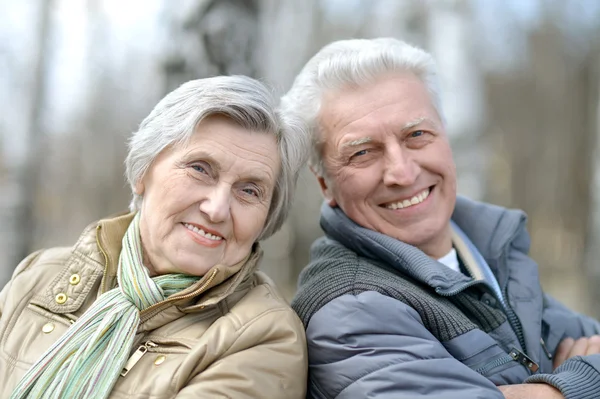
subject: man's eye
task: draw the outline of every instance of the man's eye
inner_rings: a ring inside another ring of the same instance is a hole
[[[353,154],[353,157],[361,156],[365,155],[370,151],[365,149],[366,150],[362,150],[357,152]]]
[[[424,131],[420,130],[416,131],[415,131],[411,133],[410,137],[413,138],[419,137],[424,135],[425,133]]]
[[[198,171],[198,172],[206,174],[207,172],[203,166],[196,164],[191,166],[194,170]]]

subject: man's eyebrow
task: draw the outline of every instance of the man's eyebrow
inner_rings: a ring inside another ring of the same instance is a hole
[[[368,143],[372,141],[372,138],[370,137],[365,137],[350,141],[342,144],[342,148],[358,146],[364,144]]]
[[[431,123],[433,122],[429,119],[424,117],[422,117],[413,121],[406,123],[401,129],[402,132],[406,132],[406,131],[411,129],[419,125],[424,122],[428,122]]]

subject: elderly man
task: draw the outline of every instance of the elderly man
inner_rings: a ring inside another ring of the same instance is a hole
[[[311,248],[311,262],[302,273],[293,306],[306,327],[309,352],[309,398],[511,398],[600,398],[600,327],[598,322],[570,311],[541,290],[536,262],[528,257],[529,243],[525,214],[456,196],[456,172],[443,118],[432,57],[424,51],[393,39],[339,41],[325,47],[307,63],[282,101],[282,113],[305,119],[313,133],[313,153],[311,164],[325,198],[320,221],[326,236],[316,241]]]

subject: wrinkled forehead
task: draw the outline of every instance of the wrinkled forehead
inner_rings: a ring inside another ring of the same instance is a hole
[[[426,121],[437,128],[441,128],[442,124],[431,97],[424,83],[417,77],[411,74],[401,74],[385,77],[375,82],[361,86],[347,87],[334,91],[329,91],[324,94],[319,117],[319,123],[322,131],[329,135],[350,132],[357,133],[389,128],[404,129],[421,124]]]
[[[198,162],[208,162],[216,172],[230,172],[240,176],[252,177],[253,179],[271,183],[276,179],[281,167],[281,163],[276,134],[265,131],[257,131],[241,126],[227,118],[210,118],[198,124],[195,130],[187,140],[163,151],[162,155],[170,158],[181,166],[189,165]]]

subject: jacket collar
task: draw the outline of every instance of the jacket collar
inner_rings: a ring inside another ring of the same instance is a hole
[[[509,244],[515,244],[522,252],[528,253],[530,244],[529,236],[526,230],[526,214],[520,210],[508,209],[486,203],[474,201],[458,195],[452,219],[470,239],[484,257],[491,260],[500,257]]]
[[[361,227],[348,218],[340,208],[333,208],[324,203],[321,209],[321,226],[327,235],[352,250],[371,259],[383,261],[415,279],[433,287],[442,292],[449,292],[455,289],[458,284],[465,284],[472,280],[468,277],[454,272],[446,267],[440,267],[439,263],[415,247],[369,229]],[[510,243],[516,240],[520,246],[528,246],[528,237],[524,227],[525,217],[523,213],[469,200],[458,196],[452,220],[466,235],[486,260],[496,260],[507,248]],[[492,262],[491,268],[497,266],[498,262]],[[497,270],[491,269],[496,274]]]
[[[115,286],[122,239],[134,216],[133,212],[101,220],[92,224],[85,229],[75,245],[65,267],[51,283],[46,291],[36,297],[33,301],[55,313],[76,313],[90,295],[100,295]],[[257,242],[249,255],[233,266],[217,265],[212,268],[196,283],[174,296],[150,309],[141,312],[142,323],[171,308],[173,317],[180,313],[200,311],[206,307],[217,304],[247,283],[258,267],[263,253]],[[79,283],[74,287],[68,280],[75,274],[81,277]],[[59,294],[66,294],[67,301],[61,304],[56,299]]]

